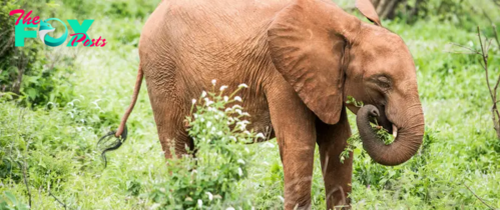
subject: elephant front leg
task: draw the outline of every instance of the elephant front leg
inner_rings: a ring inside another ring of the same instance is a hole
[[[316,124],[317,132],[317,140],[319,147],[320,155],[325,186],[327,205],[327,209],[349,209],[349,199],[347,194],[351,192],[352,174],[352,152],[349,153],[349,157],[345,159],[343,163],[340,160],[340,155],[347,145],[347,139],[351,136],[351,132],[345,108],[344,108],[338,123],[334,125],[329,125],[317,120]]]
[[[268,96],[272,124],[278,141],[284,173],[285,196],[285,210],[300,209],[311,209],[311,187],[315,141],[316,137],[314,123],[315,116],[311,112],[301,101],[293,90],[282,92],[279,97]]]

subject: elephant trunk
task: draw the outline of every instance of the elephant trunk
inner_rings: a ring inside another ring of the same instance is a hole
[[[373,160],[383,165],[392,166],[403,163],[411,158],[418,150],[422,142],[424,131],[424,118],[421,106],[413,107],[419,109],[415,114],[406,116],[406,120],[401,120],[401,127],[398,127],[398,133],[393,143],[389,145],[385,145],[370,125],[370,118],[377,117],[380,115],[378,110],[375,106],[369,105],[365,105],[358,111],[356,120],[360,136],[362,140],[364,148]]]

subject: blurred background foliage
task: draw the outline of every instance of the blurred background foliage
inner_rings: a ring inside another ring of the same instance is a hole
[[[211,206],[209,194],[196,194],[204,202],[202,207],[198,207],[198,201],[179,197],[190,193],[182,190],[193,187],[185,175],[191,173],[182,164],[166,167],[159,143],[146,89],[142,88],[138,103],[129,121],[131,136],[120,150],[109,154],[110,162],[107,169],[103,169],[99,151],[95,144],[98,138],[116,126],[129,101],[139,61],[137,47],[142,27],[160,0],[44,0],[40,1],[0,0],[0,96],[0,209],[23,209],[27,203],[34,209],[78,209],[169,209],[190,208],[207,209]],[[483,202],[500,209],[500,142],[496,139],[489,111],[491,105],[479,56],[459,52],[456,44],[478,49],[476,26],[480,26],[485,36],[491,40],[494,34],[492,24],[500,25],[500,6],[498,0],[373,0],[382,19],[383,25],[401,36],[410,48],[416,64],[420,95],[423,103],[426,121],[424,144],[418,154],[405,164],[394,167],[386,167],[373,163],[358,144],[355,150],[352,199],[355,209],[487,209]],[[247,175],[222,191],[234,196],[212,205],[213,209],[230,207],[248,209],[280,209],[283,203],[283,175],[276,141],[245,146],[256,155],[245,157]],[[39,16],[43,19],[54,17],[61,19],[95,19],[88,33],[92,38],[100,36],[109,43],[103,48],[65,47],[50,48],[44,45],[37,39],[27,39],[25,47],[14,47],[13,33],[15,18],[8,15],[11,9],[33,10],[32,16]],[[316,158],[312,192],[314,209],[324,209],[324,192],[319,159]],[[493,43],[490,49],[490,80],[494,82],[500,73],[500,49]],[[334,0],[342,7],[361,18],[354,8],[354,0]],[[233,174],[234,171],[223,169],[217,173]],[[201,172],[200,177],[212,177],[208,172]],[[199,186],[200,193],[211,186]],[[350,112],[350,121],[354,123],[354,117]]]

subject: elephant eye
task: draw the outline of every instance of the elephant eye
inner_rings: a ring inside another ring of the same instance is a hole
[[[378,76],[376,80],[377,84],[381,87],[386,89],[391,87],[391,83],[389,79],[385,76]]]

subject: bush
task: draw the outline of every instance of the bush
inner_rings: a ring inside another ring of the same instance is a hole
[[[15,183],[23,186],[23,171],[26,167],[26,172],[31,187],[45,191],[63,188],[64,183],[73,171],[81,169],[84,165],[89,163],[89,158],[93,151],[93,144],[92,139],[85,139],[83,136],[93,135],[93,130],[72,118],[68,114],[70,110],[65,110],[65,114],[56,109],[50,111],[42,110],[33,111],[27,110],[19,110],[11,103],[0,103],[0,134],[0,180],[8,180],[8,183]],[[81,160],[80,164],[75,164],[76,160]],[[63,127],[60,123],[66,124]]]
[[[0,60],[0,98],[4,97],[17,100],[20,104],[27,107],[44,106],[49,102],[65,104],[73,97],[72,86],[68,79],[73,72],[73,58],[63,54],[56,53],[44,45],[37,39],[26,39],[25,47],[15,47],[14,42],[14,33],[15,21],[18,16],[10,16],[9,12],[14,9],[25,8],[29,8],[35,11],[39,8],[43,11],[44,4],[13,1],[14,0],[10,0],[0,5],[0,28],[2,28],[2,33],[0,33],[0,55],[3,59]]]
[[[204,91],[198,101],[193,99],[193,110],[196,110],[192,117],[186,118],[189,125],[189,135],[193,138],[195,145],[194,150],[190,150],[189,155],[174,159],[169,161],[170,180],[156,187],[150,194],[154,202],[159,204],[166,209],[207,209],[211,207],[229,205],[224,203],[225,201],[239,199],[234,190],[238,182],[247,176],[248,164],[253,153],[244,144],[253,142],[260,138],[264,138],[263,134],[256,134],[252,131],[248,131],[246,127],[250,122],[244,119],[250,116],[236,103],[242,100],[235,94],[246,85],[241,85],[236,91],[228,95],[223,94],[227,86],[222,86],[218,94]]]
[[[484,18],[492,21],[490,17],[495,17],[499,15],[498,11],[500,5],[494,3],[494,1],[478,1],[478,2],[459,0],[372,0],[378,13],[382,19],[400,19],[407,20],[407,23],[413,23],[418,20],[433,18],[435,18],[441,21],[458,25],[464,28],[473,28],[478,22],[482,22]]]

